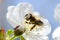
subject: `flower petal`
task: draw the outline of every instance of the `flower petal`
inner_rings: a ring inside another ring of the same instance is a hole
[[[19,25],[22,26],[23,26],[24,17],[26,13],[29,13],[33,11],[33,9],[31,5],[32,4],[26,3],[19,3],[19,4],[15,6],[14,10],[10,10],[13,9],[14,8],[10,7],[8,9],[7,18],[9,22],[13,27],[14,28]],[[10,8],[11,8],[11,9],[10,9]]]
[[[56,28],[52,34],[53,39],[56,40],[60,40],[60,26],[57,28]]]
[[[57,21],[60,22],[60,3],[58,4],[57,5],[54,11],[54,16]]]
[[[48,36],[44,36],[36,35],[26,35],[24,32],[23,37],[27,40],[49,40]]]

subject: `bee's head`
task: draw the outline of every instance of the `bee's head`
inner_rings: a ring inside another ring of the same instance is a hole
[[[31,12],[30,14],[26,14],[25,17],[26,20],[30,20],[32,16]]]

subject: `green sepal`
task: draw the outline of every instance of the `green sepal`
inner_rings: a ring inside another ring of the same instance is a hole
[[[20,39],[21,40],[25,40],[25,39],[21,34]]]
[[[6,34],[10,36],[10,35],[14,33],[13,30],[9,29]]]

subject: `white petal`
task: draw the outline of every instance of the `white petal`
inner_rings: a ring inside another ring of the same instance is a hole
[[[36,11],[32,13],[35,15],[40,16],[39,12]]]
[[[14,12],[13,11],[15,7],[16,6],[8,6],[7,10],[10,12]]]
[[[30,13],[34,11],[34,10],[31,4],[27,3],[24,3],[22,2],[18,4],[17,6],[19,9],[21,14],[22,13]]]
[[[56,40],[60,40],[60,26],[56,28],[52,34],[53,39]]]
[[[27,12],[30,12],[25,10],[27,10],[29,9],[29,10],[33,10],[31,9],[32,7],[30,7],[30,4],[27,3],[19,3],[15,8],[12,15],[13,15],[14,19],[17,21],[18,25],[21,25],[21,26],[23,25],[24,17],[26,15]],[[29,8],[27,9],[27,8]],[[26,11],[26,12],[25,12]]]
[[[44,18],[42,20],[44,24],[43,27],[42,31],[41,32],[42,35],[49,35],[51,32],[51,26],[48,20]]]
[[[8,21],[12,26],[16,26],[16,22],[15,19],[13,19],[12,15],[11,15],[15,7],[13,6],[9,6],[8,9],[8,13],[7,11],[6,17]]]
[[[58,4],[57,5],[54,11],[54,16],[57,21],[60,22],[60,3]]]
[[[48,36],[44,36],[36,35],[28,35],[24,33],[23,36],[26,40],[49,40]]]
[[[20,3],[16,6],[15,7],[13,11],[12,8],[13,10],[13,6],[9,7],[8,8],[7,18],[10,23],[13,27],[14,28],[18,25],[22,26],[23,25],[24,17],[26,13],[29,13],[33,11],[31,4],[27,3]]]

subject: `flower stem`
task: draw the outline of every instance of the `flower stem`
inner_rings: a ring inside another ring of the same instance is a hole
[[[16,36],[12,36],[10,39],[10,40],[14,40]]]

